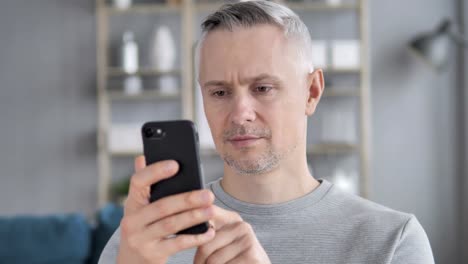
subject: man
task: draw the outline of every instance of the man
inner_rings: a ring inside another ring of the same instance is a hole
[[[149,204],[149,185],[176,174],[179,165],[173,161],[165,161],[146,167],[143,156],[135,160],[135,173],[132,177],[123,220],[102,254],[100,263],[292,263],[408,263],[429,264],[434,262],[427,236],[414,216],[392,210],[341,191],[328,181],[315,179],[308,170],[306,156],[306,139],[307,117],[313,114],[324,90],[323,72],[319,69],[314,71],[312,65],[310,36],[307,28],[295,13],[281,5],[265,1],[251,1],[227,5],[208,17],[202,25],[203,33],[198,49],[197,63],[199,67],[198,80],[201,86],[205,111],[217,150],[224,160],[224,175],[222,179],[209,184],[207,189],[168,197]],[[210,221],[212,226],[205,234],[170,236],[178,231],[205,221]]]

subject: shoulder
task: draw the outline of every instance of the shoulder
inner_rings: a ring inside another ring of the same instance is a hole
[[[415,215],[399,211],[393,209],[361,197],[341,191],[338,187],[332,185],[322,204],[331,211],[331,218],[336,219],[335,224],[339,227],[345,226],[344,230],[350,230],[349,237],[362,242],[369,248],[373,248],[378,252],[388,252],[392,259],[391,263],[434,263],[432,251],[427,235]]]
[[[423,228],[414,214],[407,213],[395,210],[364,198],[344,192],[335,186],[332,186],[324,202],[334,209],[335,218],[345,220],[347,225],[352,225],[353,237],[359,237],[375,244],[378,248],[379,240],[385,249],[393,252],[393,263],[433,263],[433,257],[431,247],[427,236]]]
[[[356,195],[350,194],[341,190],[337,187],[333,185],[330,189],[328,194],[324,198],[323,202],[339,216],[344,217],[349,220],[354,220],[359,222],[363,221],[368,224],[387,227],[394,226],[398,226],[402,228],[411,218],[416,218],[412,214],[396,210]]]
[[[415,215],[408,213],[396,210],[369,200],[356,195],[350,194],[341,190],[336,186],[332,185],[327,194],[323,199],[320,206],[323,211],[327,211],[327,219],[331,222],[335,224],[335,227],[349,231],[348,235],[355,237],[359,237],[368,241],[382,241],[391,242],[394,246],[398,245],[405,236],[408,231],[418,233],[418,236],[413,236],[409,239],[418,239],[427,240],[426,234],[416,218]]]

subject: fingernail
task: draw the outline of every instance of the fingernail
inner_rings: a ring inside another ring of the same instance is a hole
[[[170,171],[169,172],[173,170],[174,169],[176,165],[175,161],[167,161],[165,165],[165,167],[166,171]]]
[[[210,201],[211,197],[210,192],[208,191],[203,191],[201,195],[201,198],[203,202],[207,202]]]

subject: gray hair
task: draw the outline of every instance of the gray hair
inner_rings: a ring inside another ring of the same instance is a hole
[[[238,2],[225,4],[216,11],[208,16],[201,25],[202,33],[200,40],[198,41],[195,53],[195,64],[197,81],[199,77],[200,55],[201,46],[208,33],[216,29],[223,29],[231,31],[236,27],[250,28],[256,25],[265,24],[274,25],[280,27],[283,31],[287,39],[295,39],[298,43],[298,54],[308,72],[313,72],[311,49],[312,51],[312,46],[310,34],[308,29],[299,16],[290,9],[280,4],[269,1],[261,0],[255,0],[253,1]]]

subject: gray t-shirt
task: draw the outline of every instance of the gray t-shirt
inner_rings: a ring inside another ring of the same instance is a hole
[[[259,205],[246,203],[236,199],[224,192],[218,180],[207,185],[216,196],[215,204],[222,208],[238,212],[245,221],[251,224],[258,239],[268,255],[272,263],[305,263],[330,264],[334,263],[411,264],[429,264],[434,263],[432,252],[426,233],[414,215],[404,213],[393,210],[351,194],[345,193],[328,181],[320,179],[321,184],[313,191],[297,199],[283,203],[271,205]],[[106,264],[115,263],[119,245],[120,234],[118,229],[106,246],[101,256],[99,264]],[[191,249],[176,254],[169,259],[168,264],[184,264],[193,263],[193,259],[196,249]]]

